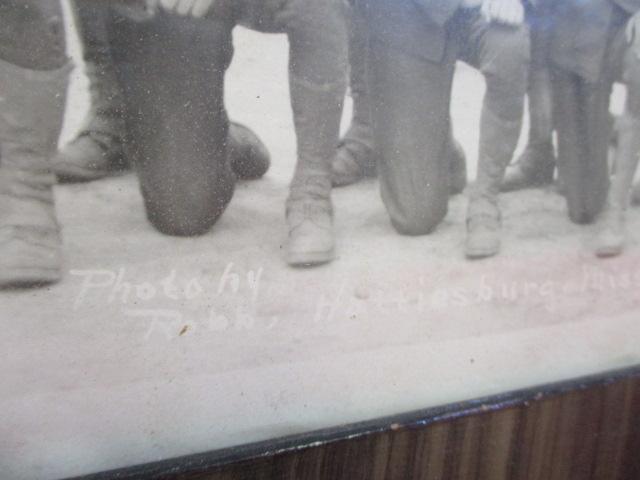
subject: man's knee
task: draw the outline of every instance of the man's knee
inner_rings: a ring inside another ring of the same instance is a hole
[[[220,185],[208,185],[204,188],[194,190],[193,185],[185,185],[183,189],[175,188],[174,184],[168,188],[155,186],[151,188],[143,185],[143,195],[145,202],[147,217],[155,228],[162,233],[174,236],[195,236],[204,234],[213,226],[222,214],[231,199],[234,188],[234,182],[232,177],[228,177],[226,181],[218,182]]]
[[[174,209],[170,208],[163,208],[154,203],[146,203],[147,217],[152,225],[160,232],[166,235],[182,237],[189,237],[203,235],[209,231],[218,219],[222,212],[202,212],[198,214],[191,211],[187,212],[188,216],[185,216],[185,212],[181,212],[180,208]]]
[[[399,234],[412,236],[425,235],[433,232],[445,217],[448,210],[448,198],[446,195],[441,198],[436,198],[423,202],[419,202],[409,205],[395,205],[394,208],[388,208],[392,224]]]

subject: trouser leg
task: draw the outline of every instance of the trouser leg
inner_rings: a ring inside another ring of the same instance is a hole
[[[59,2],[55,0],[0,0],[0,57],[5,61],[26,69],[43,70],[52,70],[60,67],[66,63],[66,52],[62,11]]]
[[[224,75],[232,57],[231,25],[217,20],[197,20],[161,14],[150,20],[138,22],[114,13],[109,25],[117,74],[124,91],[128,157],[134,162],[139,178],[148,218],[157,229],[164,233],[183,236],[201,234],[207,231],[223,213],[233,194],[235,178],[230,168],[226,142],[229,126],[224,104]]]
[[[293,265],[310,265],[331,260],[334,254],[334,244],[332,228],[331,185],[331,166],[338,141],[340,120],[346,87],[347,39],[345,19],[342,2],[336,0],[310,0],[293,3],[286,27],[290,45],[290,57],[289,70],[291,99],[297,142],[297,161],[287,204],[287,219],[290,232],[287,253],[289,263]]]
[[[354,183],[366,176],[375,176],[378,154],[374,146],[371,108],[367,83],[368,71],[367,62],[370,37],[366,18],[364,2],[355,0],[350,19],[349,53],[350,75],[350,83],[354,108],[351,126],[340,143],[333,166],[333,186],[342,186]],[[461,193],[464,189],[467,181],[466,160],[462,147],[453,137],[450,131],[450,147],[447,155],[450,166],[450,191],[452,195]]]
[[[528,98],[529,102],[529,132],[528,145],[535,149],[543,149],[551,145],[553,128],[551,82],[548,59],[550,30],[549,19],[551,14],[545,8],[538,6],[529,18],[531,46],[531,62],[529,70]],[[547,162],[540,164],[543,166],[555,160],[539,156],[531,161]]]
[[[552,80],[554,100],[554,116],[558,139],[558,163],[559,175],[562,179],[570,218],[574,223],[588,223],[593,221],[604,205],[609,184],[607,162],[606,158],[609,134],[608,107],[611,83],[589,84],[577,76],[557,68],[552,69]]]
[[[380,42],[374,42],[370,52],[370,89],[375,142],[379,157],[378,169],[382,197],[393,225],[399,233],[410,235],[427,234],[434,230],[447,213],[449,193],[449,169],[448,158],[450,121],[449,117],[451,86],[455,62],[451,53],[442,63],[432,63],[390,48]]]
[[[367,73],[367,54],[369,41],[369,37],[365,18],[362,11],[354,6],[349,11],[349,47],[348,51],[349,65],[349,76],[351,93],[353,98],[353,121],[358,125],[370,128],[371,120],[371,114],[368,99],[368,91],[366,83]]]
[[[123,142],[124,136],[123,102],[121,88],[116,77],[107,31],[107,19],[109,7],[106,2],[96,2],[92,0],[76,0],[71,2],[76,18],[76,23],[82,45],[85,72],[89,81],[90,103],[90,110],[77,137],[60,151],[54,159],[54,168],[59,178],[64,181],[90,181],[106,176],[110,171],[124,168]]]
[[[449,180],[448,182],[450,195],[455,195],[460,194],[464,191],[467,184],[467,173],[466,156],[463,148],[459,141],[454,138],[451,125],[449,128],[449,147],[447,155],[449,166]]]
[[[0,287],[37,285],[58,280],[61,274],[60,233],[55,213],[52,187],[56,180],[50,169],[49,158],[55,149],[63,118],[68,73],[61,8],[57,2],[46,0],[39,1],[29,0],[12,1],[0,0],[0,109]]]
[[[539,70],[531,69],[529,77],[528,103],[529,107],[529,119],[530,125],[528,142],[524,151],[517,161],[508,167],[501,190],[505,192],[531,187],[541,186],[551,183],[556,165],[556,161],[552,137],[552,119],[549,113],[552,109],[551,98],[551,89],[549,72],[545,69]]]
[[[507,168],[501,190],[506,192],[530,187],[541,186],[552,182],[556,163],[552,137],[553,128],[551,82],[547,58],[549,30],[548,25],[549,17],[541,14],[530,17],[531,45],[531,64],[529,69],[528,84],[529,129],[527,146],[518,160]]]
[[[552,109],[551,90],[550,75],[547,68],[531,68],[529,74],[529,87],[528,91],[529,105],[529,118],[530,122],[528,143],[532,146],[550,146],[552,142],[553,123],[551,113]],[[555,159],[541,158],[540,160],[552,161]]]
[[[524,100],[527,89],[530,53],[529,33],[527,27],[512,28],[488,23],[483,18],[474,18],[470,23],[462,58],[477,67],[485,77],[486,91],[483,101],[480,126],[479,164],[476,186],[472,191],[471,199],[483,198],[496,203],[500,184],[504,170],[512,158],[519,138],[524,110]]]
[[[468,232],[466,248],[467,257],[475,258],[493,255],[499,251],[499,235],[500,216],[497,203],[500,189],[506,169],[512,158],[520,135],[528,76],[530,53],[529,33],[527,27],[513,28],[488,23],[478,16],[469,23],[463,49],[463,58],[479,68],[486,80],[486,91],[481,112],[477,179],[470,193],[467,221]]]

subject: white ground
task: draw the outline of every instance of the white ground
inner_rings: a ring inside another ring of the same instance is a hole
[[[85,473],[229,446],[412,410],[640,363],[640,250],[635,239],[624,257],[605,262],[594,260],[589,246],[593,228],[569,224],[562,199],[548,190],[504,195],[504,252],[498,258],[473,264],[463,260],[465,196],[453,198],[449,215],[434,235],[420,238],[399,237],[390,227],[374,181],[334,192],[339,258],[331,265],[305,272],[287,269],[281,256],[284,237],[283,204],[294,161],[294,140],[287,98],[285,39],[237,31],[237,55],[228,77],[228,103],[233,117],[254,127],[271,149],[274,167],[262,181],[241,184],[228,211],[212,231],[201,238],[177,239],[160,235],[146,222],[134,175],[89,184],[57,188],[58,212],[64,228],[66,259],[64,282],[45,290],[3,293],[0,297],[0,352],[0,470],[3,478],[52,478]],[[457,136],[465,146],[473,175],[482,80],[473,71],[461,67],[456,84],[453,113]],[[66,137],[72,133],[83,113],[82,78],[74,88]],[[637,236],[640,215],[632,211],[628,230]]]

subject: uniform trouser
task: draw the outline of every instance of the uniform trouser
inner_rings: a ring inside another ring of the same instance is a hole
[[[103,63],[111,63],[111,55],[108,38],[107,25],[107,20],[110,8],[107,3],[103,1],[87,0],[75,0],[73,3],[78,22],[80,23],[79,33],[81,38],[85,57],[88,60]]]
[[[341,103],[346,85],[346,33],[343,11],[336,7],[338,0],[245,0],[233,2],[220,2],[221,11],[214,9],[209,18],[198,20],[160,13],[151,19],[138,19],[114,10],[110,22],[110,36],[117,73],[125,95],[128,157],[136,164],[149,219],[162,232],[178,235],[192,235],[206,232],[224,211],[233,194],[234,178],[227,157],[228,118],[224,107],[224,76],[233,55],[232,30],[237,23],[272,32],[285,32],[289,37],[291,94],[298,144],[298,160],[330,156],[337,145]]]
[[[620,80],[627,85],[627,95],[625,111],[620,121],[621,129],[619,135],[624,135],[629,124],[640,122],[640,61],[626,45],[624,28],[620,27],[611,35],[606,64],[598,81],[589,81],[554,64],[552,71],[554,102],[554,116],[558,139],[558,169],[564,185],[569,217],[575,223],[591,223],[605,205],[609,184],[609,173],[607,155],[611,124],[609,114],[610,97],[613,83]],[[615,174],[620,181],[625,174]],[[636,137],[640,132],[632,132]]]
[[[353,101],[353,111],[351,125],[342,142],[356,144],[365,152],[369,153],[373,148],[371,117],[367,79],[367,54],[369,46],[369,35],[365,17],[361,9],[353,2],[349,11],[349,82],[351,94]],[[375,167],[375,159],[370,155],[366,155],[361,159],[366,162],[360,166],[370,173]]]
[[[57,0],[0,0],[0,59],[26,69],[43,70],[52,70],[63,66],[66,62],[64,27],[61,6]]]
[[[349,65],[351,94],[354,101],[354,123],[360,124],[365,127],[370,127],[371,122],[369,105],[368,104],[368,89],[366,84],[367,72],[367,62],[366,60],[369,42],[369,37],[366,24],[366,19],[362,14],[361,10],[352,6],[349,11]]]
[[[511,123],[521,122],[527,79],[529,43],[527,28],[511,29],[487,24],[478,14],[466,12],[451,20],[449,44],[441,62],[431,62],[391,48],[376,40],[373,32],[369,68],[369,79],[375,138],[380,157],[379,170],[382,197],[394,226],[400,233],[414,235],[430,233],[445,216],[448,206],[448,190],[449,170],[447,153],[450,140],[450,99],[455,63],[458,56],[480,69],[486,79],[487,89],[483,106],[483,120]],[[519,131],[509,126],[508,138],[503,138],[494,146],[503,149],[501,142],[515,145]],[[488,143],[482,136],[490,129],[481,127],[481,156]],[[403,28],[402,25],[388,25],[388,29]],[[504,152],[497,152],[504,157]]]
[[[530,123],[528,144],[532,146],[549,144],[552,140],[553,124],[552,114],[551,83],[548,60],[549,18],[547,12],[532,12],[529,19],[531,38],[531,63],[529,71],[529,86],[528,90],[529,118]]]

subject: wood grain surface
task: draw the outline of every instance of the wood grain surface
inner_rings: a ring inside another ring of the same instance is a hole
[[[207,454],[174,461],[103,474],[92,478],[110,479],[245,480],[367,480],[400,479],[433,480],[465,479],[486,480],[520,479],[535,480],[640,480],[640,369],[632,369],[623,374],[606,375],[590,381],[545,387],[477,402],[463,403],[423,415],[408,415],[378,427],[345,429],[328,439],[311,442],[312,434],[298,443],[293,439],[269,451],[256,449],[243,460],[243,453],[207,461]]]

